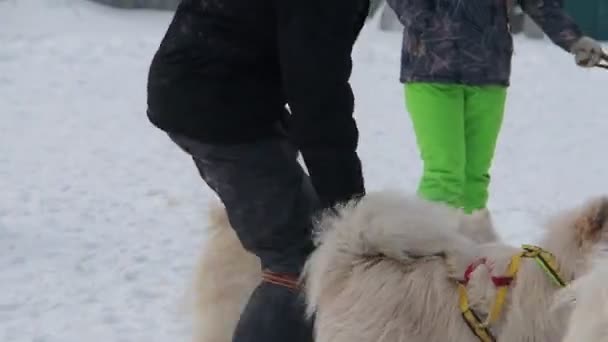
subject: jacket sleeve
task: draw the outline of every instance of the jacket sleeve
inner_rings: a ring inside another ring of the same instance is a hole
[[[356,151],[358,143],[358,129],[353,115],[354,107],[354,97],[349,81],[352,69],[351,55],[354,43],[365,18],[370,0],[274,0],[277,13],[278,37],[278,46],[283,88],[292,115],[288,126],[290,138],[301,152],[313,185],[325,207],[331,207],[338,203],[363,195],[365,191],[360,160]]]
[[[554,43],[566,51],[570,52],[572,44],[582,37],[582,33],[580,29],[573,19],[563,10],[559,0],[520,0],[521,6],[524,12],[530,16],[541,28]]]

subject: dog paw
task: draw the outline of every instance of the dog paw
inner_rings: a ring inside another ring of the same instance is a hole
[[[494,227],[493,221],[490,213],[487,209],[475,211],[471,214],[463,214],[460,222],[459,231],[469,238],[478,243],[484,243],[497,242],[499,239]]]

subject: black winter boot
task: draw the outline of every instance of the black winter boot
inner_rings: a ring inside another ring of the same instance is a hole
[[[243,313],[235,331],[232,342],[313,342],[313,323],[305,319],[305,309],[304,298],[295,286],[295,277],[290,280],[286,277],[274,274],[270,277],[265,274],[265,280],[253,293]]]

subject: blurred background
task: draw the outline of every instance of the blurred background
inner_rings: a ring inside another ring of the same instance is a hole
[[[602,0],[560,0],[562,5],[577,21],[588,35],[592,35],[595,39],[608,40],[608,1]],[[177,7],[179,0],[91,0],[104,4],[121,8],[130,8],[132,9],[141,8],[173,10]],[[542,31],[521,10],[520,6],[515,6],[511,14],[513,33],[523,33],[528,36],[533,38],[537,38],[543,35]],[[394,14],[390,9],[386,8],[384,0],[371,0],[370,17],[374,15],[378,12],[382,12],[383,19],[380,24],[383,29],[392,30],[397,29],[399,26]]]

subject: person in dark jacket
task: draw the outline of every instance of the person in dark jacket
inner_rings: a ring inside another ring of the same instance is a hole
[[[264,272],[272,282],[262,282],[252,295],[236,329],[233,342],[257,341],[312,341],[311,324],[304,319],[301,299],[294,287],[305,261],[313,249],[312,234],[313,217],[322,210],[334,208],[338,204],[365,195],[361,163],[357,153],[358,131],[353,115],[354,99],[349,81],[352,67],[351,52],[368,12],[369,0],[182,0],[150,65],[148,81],[148,118],[157,127],[166,132],[173,141],[191,156],[203,180],[218,196],[224,204],[231,224],[245,248],[260,258]],[[308,173],[296,161],[300,152]]]
[[[513,44],[508,17],[513,1],[509,0],[387,0],[405,27],[402,48],[401,80],[405,85],[406,106],[411,118],[424,165],[423,173],[417,192],[426,199],[445,203],[471,213],[479,212],[487,214],[488,189],[490,181],[490,169],[502,121],[510,78]],[[578,26],[561,8],[558,0],[519,0],[520,6],[544,31],[557,46],[575,55],[576,64],[588,67],[598,65],[603,52],[599,43],[582,34]]]

